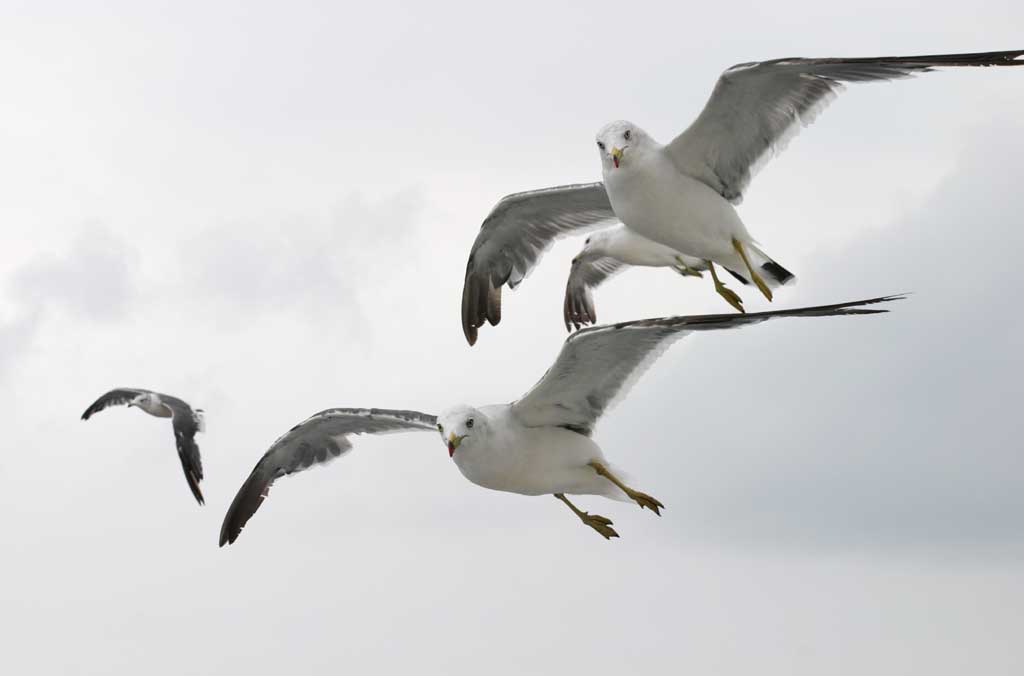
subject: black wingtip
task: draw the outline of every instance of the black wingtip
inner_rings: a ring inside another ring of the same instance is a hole
[[[249,520],[259,508],[269,493],[273,479],[261,471],[261,467],[258,463],[234,498],[225,516],[220,533],[219,546],[223,547],[226,544],[233,544],[240,534]]]
[[[796,277],[795,275],[776,262],[774,261],[768,261],[761,266],[764,271],[772,278],[780,284],[784,285]]]
[[[205,500],[199,485],[199,479],[190,472],[186,470],[186,480],[191,491],[198,504],[201,506],[205,506]]]
[[[743,276],[725,267],[727,273],[728,273],[733,277],[739,281],[743,285],[749,285],[750,281]]]

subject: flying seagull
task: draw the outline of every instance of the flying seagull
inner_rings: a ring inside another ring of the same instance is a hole
[[[186,480],[193,495],[200,505],[204,504],[204,499],[199,486],[203,473],[199,449],[194,439],[196,433],[205,431],[204,413],[202,409],[194,409],[181,399],[149,390],[134,388],[119,388],[110,391],[98,398],[80,417],[86,421],[94,414],[110,406],[121,405],[139,408],[149,414],[161,418],[171,417],[179,457]]]
[[[567,328],[597,321],[590,290],[627,265],[636,266],[668,267],[683,275],[699,276],[706,267],[703,261],[654,242],[624,226],[610,227],[618,222],[603,184],[599,183],[569,185],[511,194],[501,199],[484,221],[471,249],[466,269],[462,301],[462,323],[465,336],[471,346],[476,343],[479,328],[486,321],[494,325],[499,324],[501,313],[501,286],[507,283],[514,290],[530,272],[555,241],[564,237],[607,228],[587,238],[583,249],[574,260],[565,298],[565,320]]]
[[[968,54],[859,58],[787,58],[732,66],[721,75],[704,109],[690,127],[667,145],[661,145],[632,122],[614,121],[600,130],[596,140],[602,163],[603,182],[561,186],[511,195],[500,201],[485,220],[471,250],[466,270],[462,302],[462,324],[467,339],[472,345],[483,322],[499,323],[502,284],[514,288],[532,269],[555,240],[622,222],[635,243],[653,241],[691,258],[684,265],[695,272],[706,266],[717,292],[736,309],[743,312],[742,299],[720,280],[715,264],[756,285],[770,301],[773,287],[793,281],[793,275],[756,245],[735,209],[755,172],[816,117],[848,83],[895,80],[945,67],[1024,66],[1024,50]],[[595,245],[593,255],[614,259],[607,264],[634,264],[619,247]],[[575,316],[583,325],[594,318],[578,311]],[[571,302],[579,308],[579,295]]]
[[[323,410],[288,431],[271,445],[241,487],[226,514],[220,534],[220,545],[234,542],[268,494],[274,480],[346,454],[352,449],[352,435],[431,430],[439,434],[456,466],[468,480],[486,488],[535,496],[550,494],[567,505],[578,518],[606,538],[618,537],[609,518],[579,510],[566,495],[595,495],[633,502],[660,515],[662,502],[627,485],[621,473],[608,463],[600,447],[590,438],[598,420],[674,341],[694,331],[731,329],[782,317],[814,317],[881,313],[887,310],[869,306],[902,298],[891,296],[838,304],[759,313],[669,317],[587,328],[569,335],[552,366],[529,392],[513,403],[478,407],[459,405],[438,416],[416,411],[368,408],[338,408]]]

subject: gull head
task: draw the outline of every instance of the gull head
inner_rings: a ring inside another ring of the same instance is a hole
[[[488,429],[488,420],[482,412],[470,406],[459,406],[443,412],[437,419],[437,428],[449,452],[449,456],[453,457],[457,449],[477,442],[486,436]]]
[[[138,407],[146,410],[156,405],[156,396],[152,393],[143,393],[138,395],[128,403],[128,407]]]
[[[603,169],[607,171],[628,166],[634,158],[640,155],[651,146],[652,140],[644,131],[631,122],[620,120],[605,125],[598,133],[596,137],[596,143],[601,157]]]
[[[607,255],[608,245],[612,232],[611,230],[597,232],[592,234],[585,239],[584,245],[580,253],[571,261],[574,265],[578,263],[599,258],[603,256]]]

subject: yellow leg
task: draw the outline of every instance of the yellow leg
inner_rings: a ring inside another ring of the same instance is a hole
[[[631,499],[639,504],[642,508],[646,508],[652,510],[656,514],[660,516],[660,508],[664,508],[664,505],[659,501],[651,496],[628,487],[612,474],[604,464],[595,460],[588,463],[599,475],[607,479],[619,488]]]
[[[689,267],[681,256],[675,256],[677,263],[675,267],[676,271],[683,276],[690,276],[702,278],[702,274],[699,270]]]
[[[595,530],[606,539],[619,536],[611,526],[613,522],[605,517],[598,515],[591,515],[578,509],[564,494],[557,493],[553,496],[565,503],[581,520],[582,522]]]
[[[765,297],[770,301],[774,298],[770,289],[750,263],[742,243],[733,237],[732,242],[734,248],[741,257],[746,266],[752,280],[757,286]]]
[[[716,292],[724,298],[730,305],[741,313],[745,313],[740,297],[734,292],[726,287],[719,279],[712,261],[707,260],[708,267],[713,280]]]

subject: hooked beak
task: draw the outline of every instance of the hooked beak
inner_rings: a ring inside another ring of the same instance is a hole
[[[623,154],[623,150],[617,147],[612,147],[611,153],[615,167],[618,169],[621,158]]]
[[[461,436],[457,436],[454,432],[450,432],[447,442],[450,457],[453,456],[455,451],[458,447],[466,435]]]

